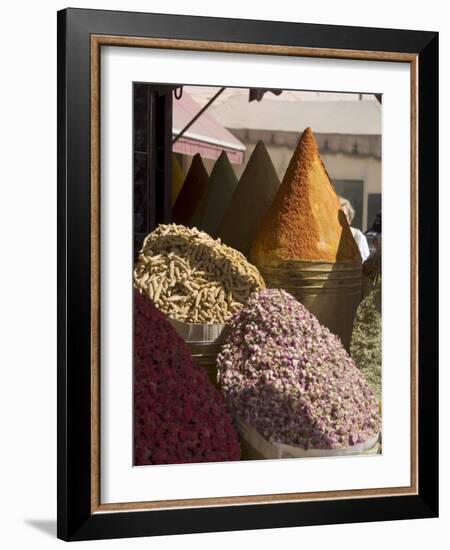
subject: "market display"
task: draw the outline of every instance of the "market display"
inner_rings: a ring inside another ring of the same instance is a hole
[[[147,298],[135,291],[134,298],[134,465],[161,464],[170,464],[240,460],[240,451],[238,440],[221,394],[209,381],[205,372],[193,366],[189,349],[165,318]]]
[[[350,350],[352,358],[357,366],[364,375],[378,397],[381,398],[382,363],[382,328],[381,305],[381,282],[377,282],[375,286],[363,300],[359,306],[356,315]]]
[[[362,275],[361,270],[361,257],[344,213],[340,209],[340,202],[319,155],[318,147],[311,129],[307,128],[302,134],[277,194],[265,218],[251,249],[249,260],[257,266],[269,287],[286,289],[318,317],[319,321],[340,337],[345,346],[349,347],[355,312],[361,298]]]
[[[382,435],[381,227],[379,223],[367,237],[370,248],[363,246],[363,233],[350,226],[355,216],[359,227],[375,214],[381,219],[381,174],[380,103],[367,95],[352,102],[314,92],[307,104],[307,93],[290,90],[236,89],[175,85],[166,93],[174,99],[160,106],[167,123],[171,105],[173,124],[147,125],[149,112],[146,107],[138,129],[144,137],[134,149],[133,202],[134,206],[133,337],[133,465],[172,464],[221,461],[295,459],[379,454],[389,438]],[[320,155],[319,146],[311,127],[298,126],[307,117],[314,127],[336,182],[336,190]],[[367,114],[366,133],[344,122],[357,105],[357,117]],[[178,99],[191,93],[199,100],[188,110]],[[353,179],[362,169],[365,178]],[[275,102],[270,94],[283,95]]]
[[[213,237],[217,236],[221,221],[229,204],[238,183],[236,176],[228,158],[227,154],[223,151],[215,163],[209,178],[208,187],[206,192],[201,201],[192,221],[191,225],[195,226],[204,231]]]
[[[266,440],[311,449],[341,449],[360,444],[377,436],[380,429],[380,419],[378,403],[374,393],[337,338],[326,328],[303,306],[284,290],[265,289],[252,294],[242,309],[235,314],[230,324],[228,335],[218,359],[219,381],[230,409],[237,418],[249,424]]]
[[[173,208],[172,216],[174,221],[179,224],[190,225],[201,200],[207,189],[208,185],[208,175],[201,158],[200,154],[196,154],[193,158],[189,169],[183,184]]]
[[[258,141],[249,159],[221,223],[218,234],[224,243],[238,250],[247,255],[255,238],[264,216],[270,207],[280,185],[278,176],[263,141]]]
[[[196,229],[173,224],[159,226],[145,238],[134,271],[134,284],[139,290],[150,298],[161,311],[171,318],[188,323],[226,323],[241,306],[252,292],[265,286],[262,278],[257,269],[247,261],[242,254],[231,248],[221,244],[220,240],[215,240],[205,233]]]

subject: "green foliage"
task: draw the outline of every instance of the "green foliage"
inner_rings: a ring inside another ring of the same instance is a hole
[[[355,320],[350,351],[353,359],[366,378],[369,384],[376,393],[379,398],[381,398],[382,342],[381,319],[381,280],[368,295],[363,300],[358,308]]]

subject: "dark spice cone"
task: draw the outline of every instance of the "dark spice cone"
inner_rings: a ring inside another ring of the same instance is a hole
[[[179,194],[182,188],[184,181],[184,177],[183,172],[174,154],[172,154],[172,181],[171,204],[174,205]]]
[[[183,185],[173,208],[173,218],[174,222],[183,225],[189,225],[190,222],[203,197],[206,192],[208,185],[208,175],[203,163],[200,155],[196,154],[193,158],[192,162]]]

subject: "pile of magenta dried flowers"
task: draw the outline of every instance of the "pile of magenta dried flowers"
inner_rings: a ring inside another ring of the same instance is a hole
[[[232,421],[220,392],[212,385],[203,369],[194,367],[189,349],[162,314],[148,298],[135,291],[134,300],[134,465],[188,463],[239,460],[240,450],[237,435],[232,425]]]
[[[218,359],[218,374],[220,383],[228,404],[235,416],[252,425],[264,438],[273,443],[282,443],[309,449],[339,449],[366,442],[380,431],[381,424],[378,401],[373,392],[337,337],[319,323],[315,317],[291,295],[282,290],[266,289],[252,294],[242,309],[233,316],[226,340]]]

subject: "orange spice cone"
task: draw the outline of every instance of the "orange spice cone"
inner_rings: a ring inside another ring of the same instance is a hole
[[[360,254],[345,217],[341,211],[339,200],[320,157],[317,144],[311,129],[307,128],[303,133],[290,162],[278,192],[253,244],[251,255],[253,259],[296,260],[320,260],[332,262],[361,261]]]
[[[362,286],[362,276],[361,257],[344,213],[340,209],[340,202],[321,159],[316,141],[311,128],[306,128],[301,137],[273,203],[266,215],[251,249],[250,260],[259,268],[268,287],[283,288],[292,294],[314,314],[320,322],[340,337],[344,345],[349,348],[355,313],[361,298]]]

